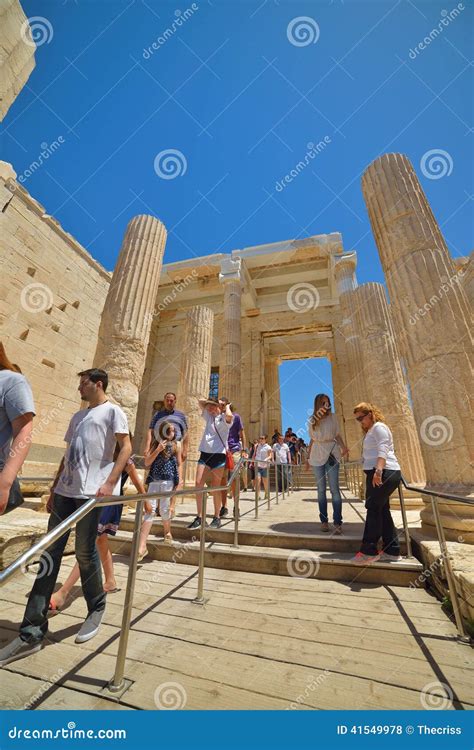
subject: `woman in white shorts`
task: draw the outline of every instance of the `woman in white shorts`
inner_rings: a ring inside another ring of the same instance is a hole
[[[172,545],[170,504],[172,492],[181,489],[183,484],[182,477],[181,443],[175,439],[175,427],[169,422],[164,422],[159,425],[159,433],[158,437],[163,438],[158,442],[157,440],[152,443],[150,450],[144,457],[145,466],[150,469],[147,479],[149,493],[168,492],[171,494],[159,499],[160,515],[163,523],[164,533],[164,542]],[[151,529],[157,505],[157,498],[145,502],[145,512],[140,534],[138,561],[142,560],[148,553],[146,542]]]

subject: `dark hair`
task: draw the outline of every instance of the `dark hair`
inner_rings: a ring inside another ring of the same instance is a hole
[[[165,399],[168,395],[170,395],[174,397],[176,401],[177,397],[176,394],[173,392],[169,391],[165,393],[163,398]]]
[[[78,373],[79,377],[86,376],[91,382],[96,383],[101,382],[104,393],[107,389],[108,385],[108,375],[106,371],[98,368],[89,368]]]

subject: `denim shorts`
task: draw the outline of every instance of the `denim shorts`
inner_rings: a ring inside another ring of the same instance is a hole
[[[258,476],[264,478],[266,478],[268,475],[268,467],[262,468],[257,467]]]
[[[199,464],[204,465],[211,470],[225,467],[226,461],[226,454],[224,453],[214,454],[205,452],[201,452],[198,462]]]

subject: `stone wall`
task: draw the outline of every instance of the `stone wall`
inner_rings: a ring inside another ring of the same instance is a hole
[[[0,121],[4,119],[10,107],[25,84],[35,66],[34,55],[36,48],[31,36],[26,17],[18,0],[1,0],[0,7]]]
[[[10,359],[18,364],[32,385],[37,409],[34,439],[30,454],[32,460],[47,461],[60,459],[64,445],[63,438],[71,415],[80,407],[77,372],[92,365],[97,342],[99,323],[110,280],[110,274],[88,254],[86,250],[54,220],[36,200],[14,180],[15,174],[10,166],[0,161],[0,329],[0,335]]]

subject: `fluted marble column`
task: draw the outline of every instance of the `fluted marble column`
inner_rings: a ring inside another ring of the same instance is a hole
[[[474,445],[471,401],[470,320],[467,298],[461,284],[450,283],[455,275],[455,267],[435,218],[409,159],[401,154],[386,154],[373,162],[363,175],[362,186],[365,200],[387,282],[397,343],[405,362],[429,487],[463,494],[471,491],[473,478],[470,449]],[[473,513],[467,506],[445,504],[441,506],[444,523],[451,539],[474,530]],[[433,520],[429,507],[422,511],[423,528],[433,529]]]
[[[186,476],[186,483],[192,485],[195,473],[196,463],[199,453],[198,448],[204,425],[197,399],[209,396],[209,389],[214,321],[214,312],[206,306],[193,306],[186,314],[183,348],[181,360],[178,393],[180,408],[187,416],[189,435],[189,447]]]
[[[355,274],[357,259],[356,252],[341,256],[337,259],[334,269],[342,316],[342,324],[338,326],[335,338],[336,353],[338,364],[342,354],[345,361],[345,367],[340,366],[341,380],[341,393],[336,395],[345,401],[346,433],[351,460],[359,459],[361,442],[360,435],[353,417],[353,408],[359,402],[366,399],[366,392],[363,374],[363,366],[360,342],[360,337],[355,316],[355,308],[353,298],[354,291],[357,287],[357,282]]]
[[[276,426],[281,433],[282,429],[281,401],[279,377],[279,367],[280,361],[275,358],[268,358],[265,360],[264,377],[266,400],[266,430],[270,438]]]
[[[219,278],[224,287],[224,305],[221,356],[219,372],[219,395],[226,397],[239,409],[241,398],[241,281],[240,273],[241,259],[234,259],[228,258],[221,261],[221,271]]]
[[[389,309],[383,284],[370,282],[359,286],[353,294],[358,325],[362,333],[360,340],[364,367],[364,379],[366,386],[367,400],[377,405],[384,414],[393,434],[396,453],[401,465],[404,476],[409,482],[423,486],[425,482],[424,466],[417,432],[413,414],[409,404],[407,390],[396,345]]]
[[[342,323],[334,328],[334,344],[337,366],[337,378],[333,378],[333,397],[335,404],[339,402],[342,406],[342,418],[339,416],[341,432],[350,451],[349,460],[358,460],[361,455],[362,435],[359,426],[354,417],[353,410],[357,400],[352,391],[351,374],[348,360],[349,356],[347,350],[346,341],[349,335],[347,329],[348,323]]]
[[[128,418],[131,431],[134,430],[139,393],[144,369],[156,295],[158,288],[167,233],[163,224],[153,216],[141,215],[133,218],[128,224],[117,263],[115,267],[102,315],[94,366],[105,369],[109,375],[109,394],[124,410]]]

